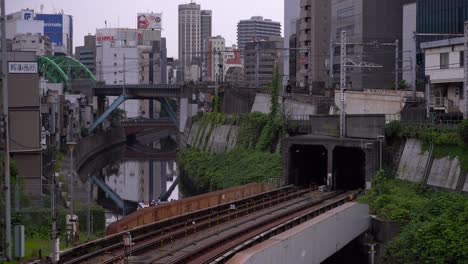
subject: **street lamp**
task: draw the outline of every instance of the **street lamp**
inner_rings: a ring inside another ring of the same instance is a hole
[[[68,142],[67,145],[69,149],[70,157],[70,187],[69,185],[70,191],[70,213],[71,217],[72,217],[74,213],[74,209],[73,205],[74,197],[74,159],[73,152],[77,143],[75,142]]]
[[[382,170],[383,151],[383,142],[385,138],[385,136],[381,135],[380,135],[376,138],[378,138],[380,146],[379,149],[379,153],[380,151],[379,156],[380,156],[379,159],[379,170]]]

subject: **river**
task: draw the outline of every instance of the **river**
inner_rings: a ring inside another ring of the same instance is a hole
[[[95,157],[80,170],[80,178],[85,182],[91,178],[91,196],[96,203],[106,209],[106,225],[114,222],[124,215],[128,214],[137,209],[139,203],[148,204],[159,199],[165,201],[178,200],[179,196],[178,180],[179,172],[178,166],[173,154],[177,149],[176,136],[161,131],[140,136],[134,141],[109,150]],[[164,158],[165,153],[172,153],[172,157]],[[155,154],[159,155],[156,159]]]

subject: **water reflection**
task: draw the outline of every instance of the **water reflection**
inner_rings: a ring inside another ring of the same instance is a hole
[[[92,181],[91,193],[95,201],[107,210],[106,219],[106,225],[114,222],[124,215],[132,212],[137,209],[137,203],[142,202],[149,204],[153,200],[160,198],[164,201],[175,199],[179,199],[178,181],[179,171],[175,157],[175,153],[177,149],[176,136],[164,131],[158,131],[138,137],[128,144],[118,146],[92,159],[80,169],[79,174],[83,182]]]

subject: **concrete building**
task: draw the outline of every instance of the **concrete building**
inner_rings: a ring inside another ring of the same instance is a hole
[[[201,76],[200,72],[192,67],[192,63],[194,58],[202,56],[202,43],[201,14],[200,5],[192,2],[193,3],[179,5],[178,9],[179,15],[179,55],[180,65],[184,70],[185,80],[198,80]]]
[[[239,50],[236,45],[231,46],[233,47],[227,47],[225,48],[225,52],[223,52],[223,80],[227,82],[227,76],[230,69],[233,68],[238,69],[238,70],[231,71],[231,74],[235,74],[232,76],[236,82],[239,82],[243,80],[243,79],[242,75],[238,75],[239,69],[242,73],[243,65],[241,59],[240,51]]]
[[[417,79],[421,80],[425,77],[424,70],[424,61],[419,60],[418,64],[417,54],[420,54],[419,58],[423,58],[422,52],[419,48],[421,43],[450,38],[446,36],[415,36],[412,32],[438,34],[463,34],[464,30],[464,21],[468,20],[468,1],[424,0],[414,0],[410,2],[414,2],[404,6],[403,27],[403,78],[407,83],[411,84],[413,80],[412,66],[415,66],[417,71]]]
[[[34,35],[37,34],[44,35],[44,22],[42,21],[34,20],[34,10],[24,9],[21,11],[7,15],[6,32],[6,39],[13,39],[17,35],[27,34],[29,33]]]
[[[347,30],[347,42],[366,43],[376,41],[380,43],[395,43],[396,40],[402,40],[403,12],[403,5],[414,0],[387,0],[378,2],[371,0],[332,0],[331,5],[331,40],[335,43],[340,43],[340,31]],[[370,70],[371,69],[355,68],[349,71],[347,82],[348,82],[348,89],[356,90],[369,89],[385,89],[394,88],[395,74],[395,46],[377,46],[373,45],[363,46],[357,45],[348,48],[348,58],[358,62],[362,61],[375,63],[383,66],[383,68]],[[335,78],[333,82],[335,85],[339,84],[340,54],[340,47],[335,45],[333,70]]]
[[[215,37],[211,37],[207,39],[207,81],[214,81],[222,79],[222,71],[224,56],[225,43],[225,39],[219,35]]]
[[[329,0],[303,0],[301,4],[300,18],[298,23],[298,30],[296,33],[296,46],[302,50],[292,53],[300,58],[296,62],[296,86],[303,88],[308,88],[309,92],[314,91],[319,92],[324,89],[329,80],[326,62],[329,58],[330,45],[329,35],[330,37],[330,19],[331,5]]]
[[[134,84],[140,84],[144,79],[143,69],[144,63],[144,57],[142,52],[138,45],[138,31],[135,29],[106,28],[96,30],[96,78],[99,80],[111,85]],[[137,100],[128,100],[121,105],[121,109],[125,109],[128,118],[139,117],[144,110],[141,101]],[[115,98],[109,96],[109,103],[112,103]]]
[[[254,41],[258,41],[267,39],[271,37],[281,37],[281,26],[280,22],[275,22],[270,19],[265,19],[260,16],[255,16],[250,19],[246,20],[242,20],[238,23],[237,28],[237,43],[242,55],[246,47],[246,43]]]
[[[465,96],[463,87],[464,75],[464,44],[464,38],[457,38],[453,39],[443,40],[422,43],[421,46],[425,56],[425,72],[430,78],[431,83],[430,94],[430,109],[435,112],[450,113],[464,113],[464,108]]]
[[[44,34],[49,37],[54,47],[54,52],[58,54],[73,55],[73,19],[71,15],[67,15],[63,14],[37,14],[35,19],[44,22]]]
[[[300,17],[300,13],[301,7],[300,5],[301,1],[299,0],[284,0],[284,48],[288,49],[289,48],[295,48],[295,45],[290,47],[291,40],[291,36],[295,38],[297,21]],[[288,55],[284,57],[284,67],[283,65],[284,72],[284,76],[283,81],[285,85],[290,78],[290,60],[293,53],[285,51],[288,52],[284,54]],[[292,73],[295,75],[295,69]]]
[[[280,74],[282,77],[283,57],[283,50],[281,49],[283,44],[283,38],[278,37],[265,40],[246,43],[245,47],[244,68],[244,78],[248,86],[255,87],[265,87],[267,84],[272,82],[276,66],[280,67]]]
[[[36,201],[40,199],[43,192],[42,187],[42,159],[41,136],[41,111],[38,67],[35,52],[8,52],[8,78],[9,100],[9,120],[10,146],[11,158],[16,161],[19,176],[25,187],[25,193],[31,201]]]
[[[23,52],[31,51],[36,53],[36,55],[50,56],[53,55],[53,48],[49,38],[38,33],[34,34],[29,33],[25,34],[17,35],[13,38],[12,45],[12,51],[25,51]]]
[[[201,34],[202,50],[205,51],[206,49],[207,48],[203,46],[206,40],[212,36],[212,11],[210,10],[202,10],[200,11],[201,19]]]
[[[91,72],[96,73],[96,36],[90,34],[84,37],[84,46],[75,47],[75,58],[79,61],[91,71]]]

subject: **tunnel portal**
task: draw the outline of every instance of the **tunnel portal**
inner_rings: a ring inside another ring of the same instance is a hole
[[[366,165],[365,152],[361,148],[353,147],[348,147],[336,146],[333,151],[333,176],[335,189],[342,190],[353,190],[363,188],[365,188],[365,184],[366,180],[365,175],[365,169]]]
[[[288,182],[297,186],[303,187],[307,187],[313,184],[322,185],[326,184],[328,154],[327,149],[321,145],[293,145],[290,149],[290,173]]]

